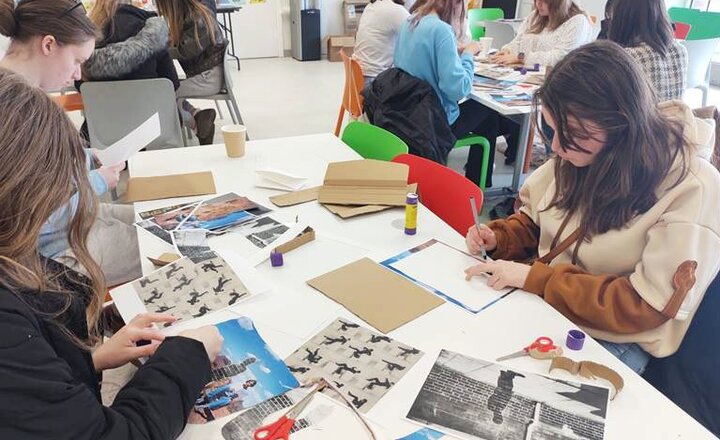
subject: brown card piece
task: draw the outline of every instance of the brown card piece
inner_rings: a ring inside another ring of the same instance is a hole
[[[361,215],[383,211],[389,209],[396,208],[396,206],[378,205],[363,205],[365,206],[341,205],[325,204],[324,206],[331,212],[344,219],[350,218]],[[417,183],[414,183],[407,186],[407,193],[413,193],[417,192]]]
[[[442,304],[443,300],[396,273],[367,258],[364,258],[308,281],[309,285],[340,304],[383,333],[387,333],[411,321]]]
[[[178,255],[173,253],[162,253],[158,258],[147,257],[148,260],[154,265],[158,267],[162,267],[175,261],[182,257]]]
[[[323,185],[320,189],[317,200],[321,203],[345,205],[380,205],[405,206],[409,168],[406,164],[366,159],[332,163],[328,165]]]
[[[283,194],[270,197],[269,200],[274,204],[279,207],[291,206],[304,203],[318,199],[317,198],[320,187],[313,187],[297,191]]]
[[[216,190],[212,172],[208,171],[203,172],[147,177],[134,177],[129,179],[125,199],[126,202],[132,202],[198,195],[214,194]]]
[[[310,227],[308,227],[301,233],[291,240],[281,245],[277,246],[274,250],[283,254],[285,254],[303,245],[315,240],[315,231]]]

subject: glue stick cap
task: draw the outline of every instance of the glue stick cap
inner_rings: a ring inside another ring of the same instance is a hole
[[[408,193],[406,197],[406,204],[417,204],[418,202],[418,195],[415,193]]]
[[[283,254],[280,252],[273,250],[270,255],[271,265],[272,267],[276,267],[283,266],[284,262]]]
[[[567,335],[566,344],[567,348],[577,351],[582,349],[583,347],[586,336],[582,331],[578,330],[570,330]]]

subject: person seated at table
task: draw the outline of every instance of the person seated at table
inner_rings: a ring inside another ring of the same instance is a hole
[[[379,74],[392,66],[396,39],[398,32],[409,15],[404,6],[404,0],[371,0],[365,8],[359,22],[353,54],[353,58],[358,61],[363,73],[365,86],[369,85],[374,79]]]
[[[464,0],[418,0],[411,9],[411,16],[403,25],[399,33],[395,49],[394,66],[430,84],[436,93],[444,109],[453,133],[458,138],[472,133],[480,135],[497,130],[493,125],[497,123],[497,117],[489,118],[494,113],[474,100],[466,100],[460,104],[457,103],[471,93],[474,74],[474,63],[473,58],[480,50],[479,43],[472,41],[465,41],[464,27],[466,11]],[[471,146],[465,169],[465,175],[474,182],[479,182],[482,157],[482,146]],[[490,152],[490,163],[493,163],[495,139],[488,137],[491,145]],[[492,186],[491,175],[486,182],[486,186]]]
[[[604,14],[604,18],[600,24],[600,30],[597,36],[598,40],[608,39],[608,33],[612,15],[612,7],[615,0],[607,0],[605,5]]]
[[[16,6],[12,0],[0,0],[0,33],[11,37],[11,45],[5,56],[0,62],[0,66],[20,74],[32,85],[47,91],[58,90],[81,78],[81,64],[92,54],[97,34],[96,28],[86,15],[82,3],[71,0],[24,0]],[[93,226],[89,243],[91,253],[101,265],[107,279],[113,286],[141,277],[136,229],[133,225],[135,212],[130,205],[101,204],[98,220]],[[38,245],[43,256],[62,261],[76,270],[83,271],[74,258],[67,239],[67,220],[77,205],[77,197],[72,197],[69,205],[60,209],[51,216],[41,230]],[[91,184],[98,196],[104,194],[117,185],[120,171],[124,168],[124,164],[96,167],[97,160],[93,150],[85,149],[87,167]]]
[[[573,0],[535,0],[533,11],[529,17],[520,25],[517,36],[497,53],[489,58],[492,62],[504,65],[548,66],[552,67],[568,53],[572,50],[594,39],[593,27],[585,11]],[[519,125],[508,119],[502,117],[498,135],[506,135],[507,145],[505,163],[509,165],[515,162],[518,148],[526,146],[517,146]],[[550,134],[544,127],[545,134]]]
[[[184,123],[195,132],[201,145],[211,144],[214,138],[216,113],[214,109],[196,109],[185,98],[208,96],[218,94],[224,86],[224,64],[225,50],[228,44],[216,19],[217,6],[214,0],[156,0],[157,12],[168,21],[172,52],[179,62],[185,73],[187,78],[180,81],[176,94]]]
[[[720,174],[708,160],[713,150],[713,128],[708,122],[695,118],[689,108],[679,100],[658,104],[640,67],[615,43],[600,41],[578,48],[557,64],[533,99],[536,112],[541,110],[555,134],[551,147],[557,156],[530,175],[519,193],[522,206],[518,214],[469,230],[465,240],[470,251],[476,254],[484,248],[494,260],[467,269],[468,277],[489,274],[488,285],[493,288],[516,287],[537,295],[583,329],[635,371],[642,372],[650,357],[666,357],[677,351],[707,289],[720,270],[720,215]]]
[[[0,189],[0,329],[0,389],[4,390],[0,408],[0,430],[6,439],[44,439],[61,437],[71,439],[171,439],[180,434],[199,392],[211,378],[211,364],[221,349],[222,337],[215,326],[185,331],[177,337],[166,337],[153,327],[154,323],[173,322],[175,317],[158,314],[139,315],[102,344],[98,323],[106,288],[102,272],[88,251],[88,234],[95,220],[98,202],[87,176],[81,137],[64,113],[45,93],[29,84],[24,78],[5,69],[0,70],[0,179],[3,183]],[[66,236],[76,257],[87,270],[87,277],[72,272],[57,263],[42,258],[37,248],[40,232],[53,213],[67,205],[72,197],[78,197],[77,208],[69,218]],[[145,356],[151,356],[117,396],[112,406],[104,407],[100,399],[99,374]],[[140,340],[151,341],[145,345],[136,345]]]
[[[616,0],[613,6],[612,13],[614,18],[610,25],[608,39],[619,44],[639,63],[653,87],[659,101],[682,99],[685,90],[688,65],[688,56],[686,48],[674,39],[672,27],[663,0]]]

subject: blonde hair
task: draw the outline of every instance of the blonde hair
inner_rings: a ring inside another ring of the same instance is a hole
[[[90,19],[98,29],[102,31],[106,25],[116,14],[119,4],[128,2],[121,0],[96,0],[96,1],[89,14]]]
[[[59,324],[69,337],[87,348],[98,339],[97,326],[105,290],[104,278],[100,268],[90,255],[87,246],[87,236],[95,218],[98,202],[88,180],[85,154],[79,133],[61,109],[43,92],[27,83],[24,78],[5,69],[0,69],[0,146],[0,235],[0,285],[25,300],[31,295],[42,295],[53,291],[65,294],[65,306],[49,317],[57,323],[61,322],[59,318],[72,303],[78,292],[70,292],[54,275],[48,272],[38,250],[38,241],[41,229],[53,213],[66,208],[72,196],[77,193],[77,207],[69,216],[67,227],[67,239],[76,259],[88,272],[90,290],[94,293],[87,304],[87,316],[90,339],[82,342]],[[33,301],[26,301],[32,308]]]
[[[195,38],[199,45],[199,36],[197,24],[201,19],[204,22],[212,41],[215,41],[216,20],[211,11],[199,0],[155,0],[159,15],[165,17],[168,23],[171,43],[174,47],[178,45],[182,37],[183,26],[187,16],[192,17],[195,24],[194,28],[195,34]]]
[[[418,0],[412,7],[409,12],[413,15],[410,23],[411,27],[415,27],[423,17],[433,13],[437,13],[438,17],[444,22],[448,24],[454,29],[456,38],[460,41],[465,34],[465,25],[466,5],[464,0]]]
[[[534,34],[538,34],[542,32],[546,29],[553,31],[562,25],[568,20],[576,15],[581,14],[586,15],[583,9],[573,0],[540,0],[547,4],[549,9],[549,16],[542,16],[537,13],[536,9],[530,19],[528,33]]]

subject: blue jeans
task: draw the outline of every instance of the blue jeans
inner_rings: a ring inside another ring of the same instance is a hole
[[[638,345],[634,343],[615,343],[601,340],[597,340],[600,344],[621,361],[637,373],[641,375],[644,371],[650,359],[650,355],[646,352]]]

